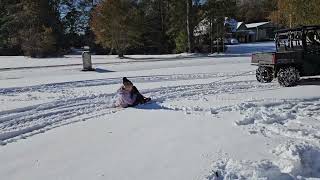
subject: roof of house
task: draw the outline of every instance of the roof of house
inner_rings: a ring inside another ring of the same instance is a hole
[[[272,23],[270,22],[265,22],[251,23],[247,24],[243,22],[237,22],[237,21],[232,19],[231,21],[227,22],[225,22],[225,24],[229,24],[233,28],[232,32],[240,31],[244,30],[249,32],[251,29],[259,27],[265,25]],[[194,31],[194,35],[197,36],[206,35],[204,34],[208,33],[210,27],[209,26],[210,23],[209,22],[207,19],[203,19],[195,28]],[[242,25],[244,28],[239,29]]]
[[[254,23],[246,24],[247,28],[250,28],[248,29],[253,28],[257,28],[257,27],[265,25],[271,23],[269,22],[261,22],[257,23]]]
[[[237,27],[235,28],[239,29],[239,27],[243,24],[245,23],[243,22],[238,22],[237,25]]]

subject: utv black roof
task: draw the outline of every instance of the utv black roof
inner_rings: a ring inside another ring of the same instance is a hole
[[[315,25],[313,26],[302,26],[295,28],[284,29],[275,31],[277,33],[283,33],[292,31],[296,31],[309,30],[315,30],[320,29],[320,25]]]

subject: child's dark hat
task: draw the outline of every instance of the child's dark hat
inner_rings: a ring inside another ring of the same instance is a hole
[[[129,84],[133,85],[133,83],[125,77],[123,77],[123,84]]]

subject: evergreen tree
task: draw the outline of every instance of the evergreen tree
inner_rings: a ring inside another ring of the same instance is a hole
[[[169,27],[167,31],[167,33],[172,40],[174,40],[175,44],[175,51],[176,53],[185,52],[188,50],[187,39],[187,30],[186,25],[187,27],[186,21],[187,17],[186,6],[185,0],[177,0],[175,1],[171,1],[169,5],[169,16],[168,21]]]
[[[18,55],[22,54],[20,45],[18,41],[18,37],[16,35],[18,31],[21,26],[18,21],[18,19],[11,15],[14,12],[19,8],[15,5],[20,1],[16,0],[0,0],[0,55]]]
[[[96,36],[98,42],[105,47],[110,47],[116,49],[119,57],[123,57],[125,53],[128,48],[133,47],[140,45],[140,41],[142,33],[142,16],[138,10],[136,1],[126,0],[107,0],[102,2],[95,8],[92,19],[91,24],[92,29]]]
[[[68,41],[68,46],[79,47],[84,46],[85,44],[85,40],[84,36],[86,36],[86,32],[90,29],[89,25],[89,21],[91,16],[91,11],[98,1],[90,0],[62,0],[58,3],[62,10],[61,14],[62,20],[64,27],[64,32],[66,36],[66,40]]]
[[[199,0],[195,0],[191,1],[181,0],[177,0],[175,1],[170,1],[169,6],[169,17],[168,19],[169,23],[169,27],[167,31],[167,34],[174,40],[176,48],[175,51],[176,53],[183,52],[192,51],[193,51],[194,41],[193,33],[196,26],[197,26],[201,19],[201,14],[200,12],[201,8],[201,4]],[[188,39],[190,39],[190,43],[189,45]],[[189,14],[188,13],[187,9],[189,9]],[[189,7],[187,6],[189,3]],[[188,31],[189,29],[189,33],[188,35]],[[186,21],[188,20],[189,22]]]
[[[20,2],[21,11],[16,14],[18,18],[21,22],[23,28],[18,31],[20,39],[22,49],[25,55],[33,57],[44,57],[54,55],[58,52],[57,35],[55,30],[56,20],[53,12],[48,1],[43,0],[39,1],[33,0],[24,0]]]
[[[153,53],[171,53],[174,46],[167,33],[169,26],[168,20],[169,16],[169,0],[142,0],[139,4],[139,9],[142,13],[144,18],[144,24],[142,29],[143,33],[142,37],[142,43],[144,47],[144,51],[148,53],[148,52]]]
[[[8,20],[7,17],[6,13],[6,9],[5,2],[2,0],[0,0],[0,48],[4,48],[8,43],[7,44],[8,38],[8,34],[6,33],[8,33],[6,29],[5,30],[4,26]]]
[[[218,52],[221,50],[219,49],[224,50],[223,41],[225,34],[227,30],[224,23],[225,23],[225,19],[226,17],[230,18],[234,18],[236,16],[237,10],[236,1],[234,0],[208,0],[205,5],[206,12],[205,17],[209,31],[208,38],[209,40],[210,52]],[[213,41],[215,41],[215,44],[213,44]],[[219,46],[222,45],[221,47]],[[213,47],[216,46],[215,48]]]
[[[5,12],[3,17],[1,13],[1,34],[1,35],[6,37],[7,40],[4,42],[9,46],[14,47],[20,50],[20,47],[24,55],[28,56],[37,57],[44,57],[54,55],[59,51],[60,43],[59,39],[63,39],[61,36],[62,31],[62,27],[59,20],[59,13],[55,11],[53,6],[53,2],[44,0],[36,1],[38,0],[14,0],[12,1],[7,1],[1,2],[1,5],[5,6]]]

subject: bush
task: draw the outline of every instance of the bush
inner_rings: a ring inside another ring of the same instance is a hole
[[[181,30],[175,40],[176,47],[175,51],[177,52],[175,53],[181,53],[186,52],[187,48],[187,36],[186,32],[182,31]]]
[[[57,55],[58,50],[57,49],[56,45],[56,41],[51,28],[43,27],[42,26],[42,30],[39,31],[35,29],[24,30],[22,36],[22,40],[21,47],[22,45],[22,50],[25,56],[29,56],[38,58],[42,58]]]

